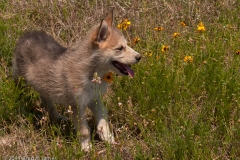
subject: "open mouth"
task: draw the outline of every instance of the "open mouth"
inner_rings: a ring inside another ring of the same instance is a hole
[[[134,71],[132,70],[130,65],[124,64],[117,61],[112,61],[112,63],[122,74],[127,75],[129,75],[132,79],[134,76]]]

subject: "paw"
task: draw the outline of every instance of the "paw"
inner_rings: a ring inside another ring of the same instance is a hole
[[[89,140],[82,140],[80,141],[81,145],[81,150],[85,152],[89,152],[92,147],[92,145]]]
[[[113,134],[109,129],[108,127],[103,128],[105,127],[100,127],[97,132],[98,136],[99,134],[100,139],[109,143],[114,144],[115,143],[115,139]]]

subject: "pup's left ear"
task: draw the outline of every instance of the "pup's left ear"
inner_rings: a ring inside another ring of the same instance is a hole
[[[114,13],[114,9],[112,9],[110,13],[109,13],[105,19],[106,23],[107,21],[108,26],[112,27],[113,25]]]
[[[100,42],[106,40],[107,37],[109,33],[108,30],[108,25],[106,21],[104,20],[102,20],[98,31],[97,38],[97,42]]]
[[[105,19],[102,20],[98,30],[97,38],[97,42],[101,42],[107,39],[107,38],[109,34],[109,28],[111,28],[113,24],[113,10],[112,10]]]

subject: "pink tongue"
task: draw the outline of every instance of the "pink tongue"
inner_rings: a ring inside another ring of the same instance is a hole
[[[124,65],[123,63],[124,68],[127,70],[129,76],[132,78],[134,77],[134,71],[131,69],[132,68],[127,65]]]

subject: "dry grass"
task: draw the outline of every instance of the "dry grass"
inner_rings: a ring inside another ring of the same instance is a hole
[[[39,155],[39,149],[46,157],[51,156],[49,152],[48,152],[52,146],[51,145],[48,141],[47,136],[43,135],[44,133],[45,132],[40,132],[36,130],[34,130],[34,127],[26,121],[27,120],[19,116],[17,124],[16,122],[10,125],[8,124],[2,124],[1,132],[5,132],[6,135],[2,136],[0,139],[0,144],[1,154],[5,156],[17,156],[21,155],[22,156]]]

